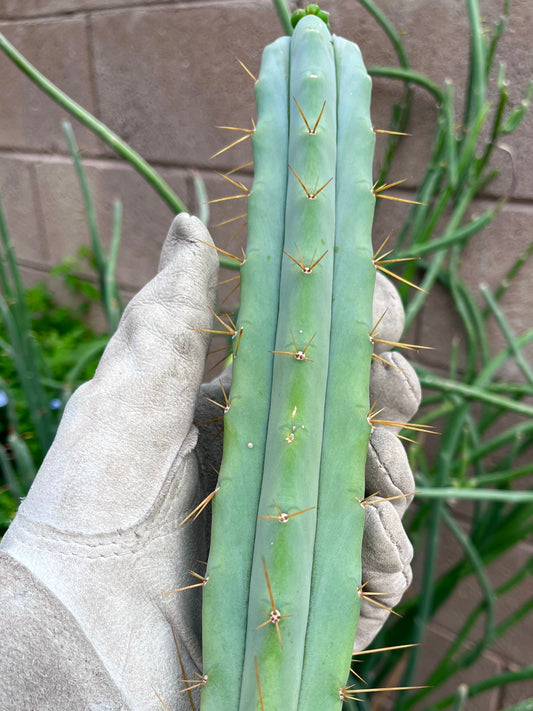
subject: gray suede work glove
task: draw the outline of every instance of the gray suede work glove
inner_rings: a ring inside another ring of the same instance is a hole
[[[400,520],[412,499],[415,488],[414,480],[402,442],[397,436],[398,429],[376,424],[370,435],[365,472],[365,495],[378,502],[365,507],[366,514],[362,549],[362,579],[364,592],[379,592],[388,594],[374,597],[370,595],[362,599],[360,618],[353,652],[365,649],[380,630],[389,614],[388,608],[394,608],[412,581],[411,561],[414,552]],[[379,417],[394,422],[409,422],[418,409],[421,398],[420,384],[414,370],[400,353],[387,351],[388,346],[376,343],[373,350],[380,358],[374,360],[371,367],[370,390],[370,403],[383,410]],[[400,298],[395,288],[381,273],[377,272],[373,308],[373,320],[376,324],[381,317],[379,339],[400,342],[404,324],[404,313]],[[389,501],[379,501],[390,497],[402,497]]]
[[[204,519],[179,527],[180,522],[203,499],[212,483],[203,480],[194,451],[199,436],[193,421],[208,346],[209,336],[192,328],[210,329],[219,272],[216,251],[197,240],[212,241],[207,230],[198,219],[182,213],[174,220],[162,251],[159,274],[129,303],[116,334],[109,343],[93,379],[78,389],[69,400],[56,438],[27,497],[2,542],[0,578],[0,710],[5,711],[118,711],[162,711],[158,696],[170,710],[191,708],[186,694],[178,696],[179,678],[194,678],[194,670],[201,670],[201,594],[198,590],[166,595],[162,594],[192,583],[188,570],[198,570],[198,560],[206,560],[208,544]],[[185,676],[180,667],[176,645],[184,662]]]
[[[206,334],[192,329],[210,327],[217,277],[216,251],[198,241],[211,242],[206,228],[196,219],[183,214],[175,218],[163,249],[159,273],[130,303],[92,381],[79,388],[68,402],[57,437],[29,493],[0,547],[0,710],[5,711],[151,711],[188,711],[191,707],[181,679],[194,679],[201,671],[201,588],[174,594],[170,592],[195,582],[188,573],[207,559],[210,521],[206,514],[180,528],[179,524],[214,487],[222,449],[219,422],[207,422],[221,413],[207,398],[224,402],[220,383],[229,394],[231,368],[212,383],[200,387],[208,344]],[[411,549],[400,520],[408,499],[367,506],[363,558],[365,590],[393,590],[398,598],[410,581]],[[403,447],[394,434],[378,427],[372,432],[367,469],[367,493],[385,497],[414,490]],[[399,354],[380,354],[398,365],[396,369],[377,361],[373,366],[371,390],[380,407],[391,407],[392,419],[409,419],[421,397],[415,375]],[[396,290],[379,275],[375,298],[376,321],[388,307],[379,335],[384,339],[397,340],[403,327],[403,313]],[[356,649],[368,644],[380,628],[388,611],[363,602]],[[199,689],[192,692],[198,708]]]

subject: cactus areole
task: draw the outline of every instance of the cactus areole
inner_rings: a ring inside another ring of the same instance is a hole
[[[372,260],[371,230],[375,199],[372,187],[372,165],[375,137],[370,118],[371,82],[356,44],[332,35],[318,8],[300,18],[291,37],[284,36],[265,48],[255,89],[258,115],[253,141],[255,178],[248,200],[248,242],[246,259],[241,268],[241,305],[234,341],[234,367],[230,406],[225,416],[224,453],[213,509],[212,541],[203,595],[203,646],[202,711],[325,711],[341,708],[360,608],[361,556],[365,462],[370,428],[368,420],[372,306],[375,272]]]

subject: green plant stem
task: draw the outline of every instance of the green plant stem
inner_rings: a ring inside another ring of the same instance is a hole
[[[186,206],[159,174],[135,151],[114,132],[61,90],[40,72],[0,33],[0,48],[41,90],[111,147],[117,153],[135,168],[140,174],[154,189],[160,197],[164,200],[174,213],[187,211]]]
[[[448,527],[462,547],[471,563],[478,581],[480,587],[484,595],[484,599],[482,603],[486,610],[486,616],[484,636],[484,640],[488,641],[492,637],[494,625],[496,596],[492,588],[482,561],[477,550],[469,538],[464,532],[447,509],[443,509],[443,519]]]
[[[514,705],[506,707],[503,711],[533,711],[533,698],[531,698]]]
[[[405,329],[408,329],[425,303],[429,292],[433,286],[438,280],[439,275],[446,258],[446,252],[441,251],[436,254],[426,270],[420,286],[424,291],[418,291],[409,303],[405,312]]]
[[[446,162],[448,173],[448,178],[450,185],[453,190],[457,189],[458,177],[458,162],[455,120],[454,87],[450,81],[445,81],[445,99],[441,113],[441,119],[445,136]]]
[[[509,345],[492,358],[490,362],[486,364],[476,380],[476,384],[480,385],[481,383],[485,386],[489,385],[491,379],[504,364],[509,357],[513,354],[513,350]],[[533,341],[533,329],[530,330],[514,339],[514,347],[521,349]]]
[[[388,37],[396,53],[402,69],[409,72],[410,68],[406,53],[399,34],[384,13],[370,0],[359,0],[360,4],[369,12]],[[411,111],[412,99],[412,87],[406,81],[403,93],[400,99],[392,105],[389,130],[394,132],[405,133],[407,128]],[[389,134],[387,141],[387,145],[377,178],[378,182],[385,182],[395,153],[402,138],[401,135]]]
[[[470,654],[467,660],[464,655],[457,661],[453,661],[458,651],[462,648],[477,620],[485,608],[485,603],[481,601],[469,615],[453,642],[427,680],[428,689],[419,691],[409,701],[409,706],[416,706],[435,687],[439,686],[454,675],[458,669],[465,668],[461,665],[474,662],[481,654],[483,650],[504,634],[513,624],[517,620],[522,619],[529,609],[529,605],[524,606],[513,615],[508,618],[496,628],[493,628],[489,637],[485,636],[481,642],[476,646],[474,655]],[[525,580],[531,573],[532,562],[529,562],[511,578],[494,591],[494,597],[500,598]]]
[[[289,7],[286,0],[272,0],[279,19],[285,34],[290,36],[293,32],[293,28],[291,22],[291,15]]]
[[[498,687],[517,682],[530,680],[533,676],[533,665],[519,670],[507,672],[485,679],[473,684],[468,687],[468,699],[493,688]],[[443,709],[453,703],[454,695],[450,695],[436,703],[432,708],[436,709]]]
[[[516,478],[519,478],[533,473],[533,464],[529,464],[518,468],[494,471],[487,474],[483,474],[470,480],[471,485],[475,487],[482,485],[492,484],[496,484],[504,482],[508,482]]]
[[[502,36],[507,24],[510,7],[510,0],[504,0],[504,6],[498,22],[495,27],[487,49],[486,64],[486,80],[488,81],[498,43]]]
[[[496,501],[508,503],[533,503],[533,492],[484,489],[473,489],[450,487],[435,488],[431,487],[417,487],[416,492],[417,497],[428,499],[451,500]]]
[[[434,604],[435,585],[439,542],[440,538],[440,526],[444,510],[445,503],[444,499],[436,499],[431,502],[429,521],[427,529],[427,537],[425,561],[422,584],[422,589],[417,612],[414,617],[414,628],[411,641],[417,644],[411,651],[402,680],[401,686],[411,686],[417,669],[420,652],[420,645],[425,635]],[[456,412],[449,424],[444,442],[439,455],[435,480],[438,488],[443,487],[450,471],[466,412],[466,407],[464,403]],[[407,692],[400,692],[400,699],[405,698]]]
[[[421,241],[413,237],[422,232],[424,223],[428,217],[430,211],[430,207],[434,200],[434,195],[440,193],[440,187],[443,183],[445,175],[442,156],[445,144],[445,138],[443,130],[437,130],[433,142],[432,155],[425,175],[417,192],[416,201],[423,203],[412,207],[398,235],[397,248],[401,249],[406,242],[408,235],[413,235],[411,242],[413,243],[412,247],[417,248]]]
[[[89,232],[95,262],[101,278],[104,270],[105,259],[106,259],[100,235],[96,213],[90,192],[85,172],[81,160],[78,145],[76,141],[72,127],[69,121],[63,121],[62,126],[73,161],[81,191],[86,213]]]
[[[474,399],[522,415],[529,418],[533,418],[533,406],[496,395],[482,388],[443,378],[425,371],[418,369],[419,380],[422,386],[445,393],[460,395],[467,399]]]
[[[496,435],[491,439],[483,443],[475,450],[471,451],[471,461],[479,460],[507,445],[514,442],[518,438],[522,441],[531,441],[527,438],[533,436],[533,421],[527,420],[505,430]]]
[[[444,509],[443,514],[443,518],[446,524],[464,550],[471,563],[485,597],[483,604],[486,607],[487,615],[485,638],[489,639],[492,633],[494,623],[495,603],[495,595],[487,575],[485,568],[476,548],[468,537],[457,523],[448,510]]]
[[[503,311],[501,310],[488,285],[484,283],[480,285],[480,289],[492,314],[496,320],[501,331],[510,347],[512,353],[524,376],[530,385],[533,385],[533,372],[530,367],[522,352],[516,345],[516,338],[512,332]]]
[[[459,227],[465,213],[479,188],[479,184],[475,182],[465,190],[463,195],[459,200],[444,232],[443,239],[455,233]],[[434,258],[432,263],[423,280],[422,287],[425,291],[429,291],[437,279],[439,275],[446,256],[446,252],[439,252]],[[422,238],[423,243],[427,241],[439,218],[447,206],[452,195],[449,185],[442,195],[434,211],[428,226],[425,230],[425,234]],[[425,302],[427,294],[418,291],[406,309],[405,326],[406,330],[419,312]],[[459,169],[461,177],[461,163]]]
[[[78,146],[71,125],[69,121],[63,121],[62,125],[73,161],[83,198],[86,214],[91,245],[99,278],[100,296],[110,333],[116,330],[122,311],[122,303],[115,277],[116,266],[121,235],[122,213],[122,206],[119,200],[114,202],[112,235],[109,255],[106,255],[100,234],[96,212],[89,188],[86,174],[81,160]]]
[[[523,504],[533,503],[533,491],[501,491],[497,489],[459,489],[453,486],[439,488],[427,487],[417,487],[416,495],[423,499],[452,499],[474,501],[501,501],[506,503]]]
[[[513,627],[530,614],[533,607],[533,599],[529,599],[528,601],[512,614],[505,618],[493,631],[489,639],[483,639],[465,652],[462,656],[458,658],[452,670],[452,673],[470,666],[480,657],[484,650],[500,638]]]
[[[521,253],[507,273],[496,290],[494,296],[495,300],[499,301],[518,273],[530,258],[533,254],[533,240],[525,250]]]
[[[195,191],[196,203],[198,210],[198,217],[206,226],[209,224],[210,216],[210,204],[209,204],[207,191],[205,183],[198,171],[193,171],[193,182]]]
[[[469,687],[465,684],[460,684],[455,694],[454,699],[453,711],[463,711],[466,707],[466,702],[468,698],[468,689]]]
[[[0,262],[5,261],[9,272],[6,272],[2,263],[2,285],[7,287],[5,294],[0,292],[0,314],[13,354],[13,364],[16,369],[42,451],[46,452],[53,439],[56,429],[53,416],[48,406],[48,398],[41,380],[43,374],[48,374],[46,367],[31,330],[31,318],[27,307],[25,294],[18,266],[2,208],[0,203]]]
[[[396,52],[400,64],[404,69],[408,69],[409,65],[404,47],[398,33],[390,21],[382,11],[370,0],[358,0],[359,3],[371,14],[387,35]]]
[[[111,242],[104,275],[104,301],[110,332],[112,333],[117,329],[123,309],[123,304],[118,285],[116,281],[116,268],[119,248],[122,232],[122,201],[115,199],[113,205],[113,224]]]
[[[486,74],[487,58],[486,45],[479,14],[479,6],[477,0],[467,0],[467,6],[470,28],[470,60],[469,64],[470,72],[465,109],[464,126],[466,131],[470,126],[470,119],[471,115],[477,115],[479,111],[485,102],[487,79]]]
[[[410,69],[406,69],[399,67],[374,66],[369,66],[367,70],[370,76],[380,77],[384,77],[401,80],[405,82],[418,85],[424,88],[433,95],[439,104],[442,103],[444,95],[443,91],[425,75]]]

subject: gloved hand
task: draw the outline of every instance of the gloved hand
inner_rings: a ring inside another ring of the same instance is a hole
[[[372,497],[365,509],[366,514],[362,548],[362,573],[363,593],[381,592],[387,596],[363,597],[358,628],[353,652],[365,649],[380,630],[393,607],[398,603],[412,580],[411,561],[414,552],[400,520],[412,499],[415,488],[414,480],[403,444],[397,435],[400,428],[378,425],[371,431],[365,470],[365,496]],[[408,423],[419,408],[421,397],[420,385],[414,370],[398,351],[388,351],[388,344],[374,343],[374,354],[378,356],[372,363],[370,382],[370,403],[383,412],[377,417],[388,421]],[[395,288],[381,273],[377,271],[373,307],[373,320],[376,325],[381,317],[379,340],[400,342],[404,325],[404,313],[400,298]],[[382,501],[390,497],[392,501]]]
[[[92,380],[77,390],[67,405],[58,434],[29,493],[2,542],[0,553],[0,708],[4,711],[117,711],[188,710],[192,707],[179,679],[194,679],[201,671],[201,587],[177,593],[169,592],[195,583],[188,573],[208,558],[209,515],[204,514],[181,528],[179,524],[213,488],[223,446],[218,423],[192,424],[217,418],[221,410],[206,398],[223,402],[220,380],[229,394],[231,369],[212,383],[200,387],[208,344],[207,334],[193,329],[210,328],[217,280],[217,252],[199,241],[210,243],[208,231],[197,219],[181,213],[173,223],[162,252],[159,274],[130,302]],[[407,499],[368,506],[364,542],[364,580],[372,578],[364,590],[385,589],[401,593],[410,580],[411,549],[399,519]],[[379,426],[372,434],[367,469],[367,493],[385,497],[414,490],[402,443]],[[419,390],[415,375],[399,354],[380,354],[398,365],[396,369],[377,361],[373,366],[372,396],[408,419],[418,404]],[[380,276],[376,293],[376,321],[386,308],[377,304],[386,300],[388,311],[381,325],[381,337],[393,341],[401,331],[403,315],[396,291]],[[387,611],[364,602],[356,644],[360,648],[374,638]]]

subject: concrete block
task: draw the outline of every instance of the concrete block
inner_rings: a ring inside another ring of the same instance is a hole
[[[263,46],[279,36],[279,24],[269,0],[254,2],[235,2],[197,6],[196,4],[119,10],[96,14],[91,18],[97,86],[103,120],[148,159],[183,166],[204,166],[221,168],[243,164],[242,153],[237,151],[229,158],[227,154],[209,163],[209,158],[235,135],[215,129],[217,125],[251,127],[251,118],[254,114],[253,82],[236,61],[236,56],[257,74]]]
[[[427,298],[419,318],[418,343],[425,346],[429,346],[434,350],[420,351],[414,355],[414,359],[424,365],[433,368],[442,369],[449,377],[452,354],[458,352],[458,367],[461,371],[465,365],[465,357],[466,339],[463,326],[449,293],[442,285],[435,284]]]
[[[486,229],[472,237],[468,245],[461,256],[461,275],[467,285],[480,305],[484,308],[486,304],[479,290],[481,283],[487,284],[494,293],[520,255],[528,248],[532,241],[531,230],[531,222],[533,218],[533,209],[530,205],[512,204],[504,207],[500,213]],[[531,290],[531,258],[518,273],[501,299],[499,304],[507,319],[512,332],[516,335],[523,334],[532,327],[530,315],[533,307],[533,294]],[[493,352],[497,352],[506,345],[506,341],[495,320],[491,318],[487,325]],[[515,380],[523,377],[513,359],[509,359],[499,376]],[[484,203],[477,203],[473,208],[480,213],[489,206]],[[523,351],[530,361],[533,356],[533,347],[529,346]]]
[[[520,667],[533,665],[533,646],[530,642],[533,638],[533,613],[531,610],[518,624],[492,645],[492,650],[505,659],[509,666],[515,665]],[[533,558],[533,544],[524,543],[511,550],[494,565],[490,566],[491,579],[497,585],[501,585],[530,563]],[[505,618],[513,614],[522,606],[528,603],[531,599],[531,578],[526,579],[502,599],[497,609],[497,621],[501,621]],[[533,688],[531,682],[529,688]]]
[[[421,708],[430,709],[437,701],[455,693],[460,684],[471,684],[494,676],[502,670],[496,658],[486,657],[481,657],[477,662],[466,669],[462,669],[447,681],[439,686],[425,698]],[[420,666],[416,676],[416,683],[423,685],[439,661],[453,642],[453,638],[437,627],[431,626],[428,630],[423,643],[422,652],[420,656]],[[500,707],[498,703],[499,689],[491,689],[469,699],[466,708],[470,711],[498,711]]]
[[[411,68],[429,76],[441,88],[445,80],[450,80],[455,87],[457,124],[460,125],[466,88],[469,47],[469,28],[466,4],[459,0],[436,4],[433,0],[402,1],[386,0],[378,5],[401,35]],[[507,28],[495,58],[495,68],[501,60],[506,63],[509,85],[509,106],[521,102],[533,72],[533,59],[530,49],[530,39],[533,28],[533,9],[525,0],[512,5]],[[359,43],[367,64],[398,66],[398,60],[389,39],[365,9],[346,0],[337,0],[326,7],[331,12],[334,30]],[[425,152],[429,149],[434,131],[435,98],[424,89],[416,88],[414,98],[410,128],[413,138],[403,142],[394,163],[404,175],[417,180],[424,162],[418,146],[423,144]],[[515,135],[503,138],[502,142],[513,152],[517,197],[531,197],[533,193],[533,180],[530,169],[533,149],[529,140],[533,126],[533,116],[531,112]],[[401,83],[376,77],[373,110],[380,122],[385,121],[391,101],[386,95],[395,90],[390,87]],[[502,151],[495,151],[495,166],[503,171],[503,177],[485,191],[492,196],[508,190],[512,179],[509,157]],[[501,10],[501,3],[496,0],[487,0],[481,7],[483,29],[487,34],[497,21]],[[496,94],[492,91],[488,98],[494,102]],[[491,80],[495,87],[496,74],[494,70]]]
[[[84,18],[62,18],[25,22],[1,23],[0,29],[11,43],[50,80],[94,115],[95,104],[92,90],[86,24]],[[0,70],[2,77],[2,101],[0,105],[0,148],[42,152],[62,152],[64,143],[61,121],[66,118],[66,112],[48,97],[2,53],[0,57]],[[92,133],[80,127],[78,141],[83,149],[94,151],[98,143]]]
[[[477,579],[473,574],[460,581],[450,596],[441,606],[430,623],[452,639],[463,629],[469,615],[483,599],[483,594]],[[518,664],[524,666],[533,664],[533,650],[531,646],[533,631],[533,613],[530,612],[503,636],[491,644],[485,653],[500,658],[505,665]],[[523,544],[517,546],[498,558],[485,569],[493,588],[498,588],[514,576],[530,562],[532,553],[531,545]],[[496,600],[495,611],[495,624],[497,625],[531,599],[531,585],[527,576],[522,583]],[[439,577],[454,566],[463,556],[462,548],[446,526],[441,526],[437,573]],[[419,591],[422,579],[425,556],[423,548],[418,547],[415,553],[413,591]],[[481,640],[485,632],[486,615],[481,614],[469,634],[467,644],[471,645]],[[462,524],[463,529],[467,529],[467,524]],[[458,508],[455,504],[451,506],[454,510]]]
[[[92,198],[97,210],[102,238],[107,247],[111,233],[113,206],[113,199],[117,197],[123,201],[123,230],[117,272],[119,282],[125,289],[136,290],[156,273],[160,249],[172,219],[172,213],[168,207],[132,168],[121,163],[108,161],[86,160],[85,166]],[[45,229],[50,249],[50,260],[52,264],[59,263],[64,257],[76,254],[79,247],[90,243],[81,194],[73,168],[67,160],[57,158],[37,162],[36,171],[42,203]],[[188,202],[188,189],[185,171],[166,169],[162,175],[183,199]]]
[[[0,198],[8,229],[11,239],[16,246],[17,259],[32,262],[37,264],[48,263],[49,256],[48,246],[39,221],[40,209],[39,198],[36,199],[36,180],[32,162],[21,156],[3,154],[0,158]]]
[[[70,14],[83,11],[93,11],[113,7],[124,4],[123,0],[4,0],[0,9],[0,19],[23,18],[28,18],[58,14]],[[128,5],[139,5],[137,4],[149,5],[160,0],[128,0]]]
[[[496,60],[505,62],[510,106],[518,105],[524,96],[528,85],[533,76],[533,56],[531,52],[531,37],[533,30],[533,7],[528,0],[520,0],[512,4],[507,29],[502,39]],[[533,133],[533,113],[531,109],[516,133],[502,139],[502,143],[512,152],[516,182],[514,197],[531,199],[533,195],[533,177],[531,169],[533,158],[533,146],[530,138]],[[503,161],[507,167],[507,173],[511,174],[508,156],[503,156]],[[510,181],[508,177],[505,183],[505,189],[509,189]],[[491,0],[490,5],[498,4]]]
[[[531,701],[533,698],[533,681],[523,681],[508,685],[504,688],[502,696],[502,703],[500,708],[506,709],[511,706],[526,701]],[[510,670],[515,671],[519,671],[520,667],[515,666]]]
[[[529,205],[511,204],[504,207],[491,224],[471,238],[461,255],[460,276],[481,309],[485,309],[486,303],[480,290],[480,284],[488,284],[493,294],[520,255],[525,252],[531,242],[530,227],[533,211]],[[463,354],[467,344],[464,328],[448,290],[436,283],[427,299],[420,318],[420,329],[417,335],[419,344],[434,346],[435,350],[417,353],[417,359],[427,365],[448,370],[452,345],[457,342]],[[500,305],[514,334],[519,335],[525,333],[531,326],[529,314],[533,305],[533,297],[530,286],[528,262],[518,273],[501,299]],[[487,331],[494,354],[506,345],[506,340],[493,317],[487,320]],[[398,230],[393,223],[399,208],[385,208],[378,216],[377,223],[380,233],[385,233],[387,228]],[[509,359],[498,375],[515,381],[523,377],[513,359]],[[487,202],[477,202],[472,205],[471,216],[478,216],[494,205]],[[529,346],[523,351],[529,359],[533,356],[533,348]],[[444,226],[436,230],[435,237],[441,236]],[[464,366],[464,357],[460,358],[460,366]]]

